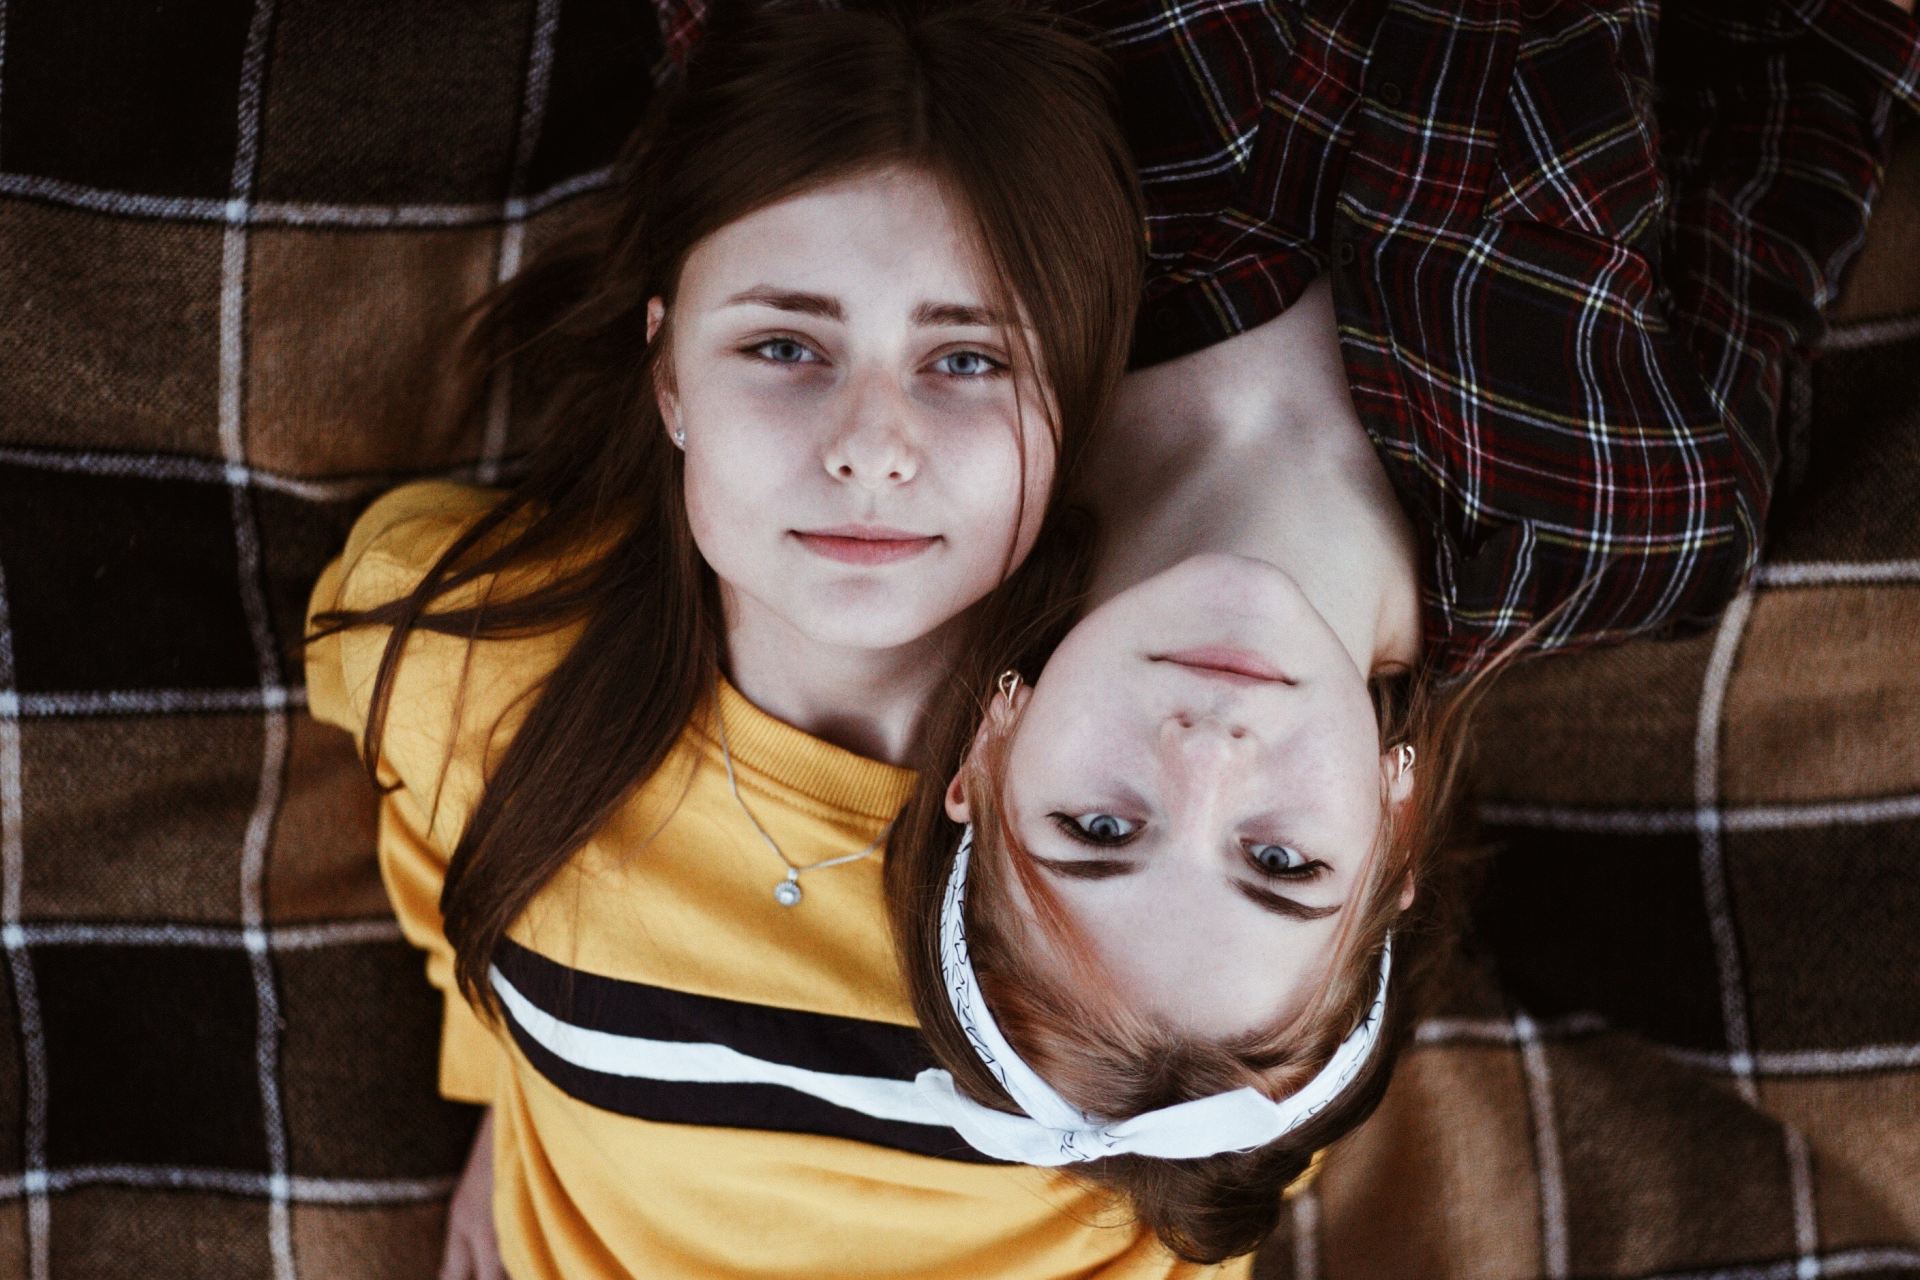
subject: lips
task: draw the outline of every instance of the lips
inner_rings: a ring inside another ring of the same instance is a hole
[[[883,526],[848,525],[819,530],[793,531],[793,536],[810,552],[841,563],[866,566],[892,563],[913,558],[929,550],[940,541],[939,536],[927,536]]]
[[[1221,646],[1205,646],[1164,654],[1149,655],[1151,660],[1171,663],[1204,675],[1234,680],[1293,685],[1298,683],[1263,656],[1250,650]]]

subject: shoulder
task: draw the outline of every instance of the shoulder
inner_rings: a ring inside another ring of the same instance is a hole
[[[342,552],[323,569],[309,597],[306,628],[312,632],[316,615],[333,610],[364,610],[399,599],[412,590],[459,535],[505,496],[502,491],[429,479],[402,485],[378,497],[354,520]]]
[[[390,600],[414,587],[458,535],[505,497],[505,491],[442,480],[420,480],[401,485],[376,498],[352,524],[343,552],[322,575],[337,574],[337,594],[331,604],[321,605],[321,590],[315,588],[309,614],[321,607],[362,609]]]
[[[509,737],[527,703],[565,651],[573,630],[502,640],[479,640],[415,627],[409,633],[397,659],[383,723],[379,770],[383,783],[401,783],[424,800],[435,795],[461,809],[475,801],[488,764]],[[432,479],[405,484],[379,497],[355,520],[341,555],[324,569],[308,600],[307,631],[314,632],[316,616],[331,610],[361,611],[404,598],[464,531],[506,497],[505,491]],[[305,657],[309,712],[317,719],[348,731],[364,752],[377,677],[388,646],[391,627],[365,623],[309,643]],[[493,596],[498,580],[485,576],[437,599],[432,612],[474,605]]]

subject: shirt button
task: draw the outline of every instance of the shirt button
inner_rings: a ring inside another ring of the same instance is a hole
[[[1341,240],[1336,246],[1334,255],[1336,263],[1341,267],[1351,266],[1357,258],[1357,252],[1351,241]]]
[[[1378,96],[1383,103],[1390,107],[1396,107],[1400,105],[1403,99],[1403,92],[1400,86],[1395,82],[1388,81],[1383,83],[1380,87]]]

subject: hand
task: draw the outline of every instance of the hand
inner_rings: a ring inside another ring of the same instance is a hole
[[[446,1241],[439,1280],[508,1280],[500,1256],[492,1213],[493,1167],[493,1113],[490,1107],[476,1131],[472,1148],[449,1204]]]

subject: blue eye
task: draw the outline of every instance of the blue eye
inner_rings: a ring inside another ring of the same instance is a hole
[[[773,363],[788,365],[817,362],[820,357],[804,344],[792,338],[775,338],[757,344],[747,349],[753,354]]]
[[[1004,371],[1005,365],[977,351],[957,351],[942,357],[934,363],[936,370],[947,375],[967,379],[989,376]]]
[[[1294,877],[1310,874],[1316,864],[1310,863],[1302,854],[1288,846],[1273,844],[1250,843],[1246,846],[1250,858],[1261,872],[1269,876]]]
[[[1056,812],[1048,815],[1069,837],[1090,844],[1113,846],[1126,843],[1140,831],[1141,824],[1110,814],[1097,812],[1077,815]]]

